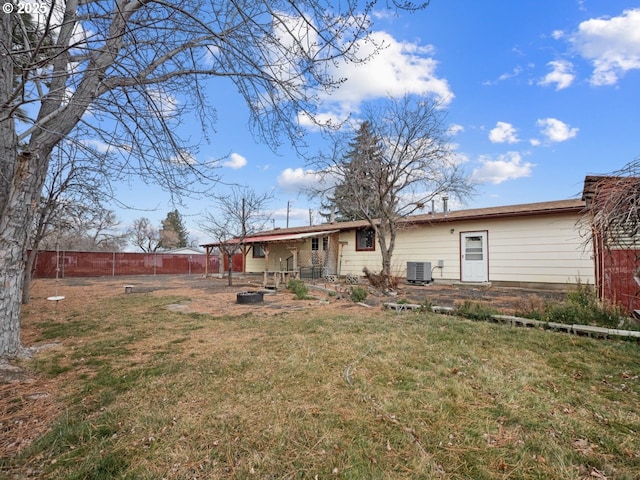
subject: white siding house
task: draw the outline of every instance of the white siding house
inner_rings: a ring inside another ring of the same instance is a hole
[[[460,282],[563,287],[579,282],[594,284],[593,251],[589,241],[585,241],[581,221],[584,203],[581,199],[559,201],[418,215],[403,219],[400,223],[392,261],[394,273],[401,278],[407,275],[407,262],[430,262],[434,281],[439,282]],[[315,277],[326,275],[361,275],[364,267],[372,271],[381,270],[381,257],[377,240],[370,235],[367,222],[357,221],[267,231],[244,240],[247,250],[245,272],[283,271],[303,275],[311,273]]]

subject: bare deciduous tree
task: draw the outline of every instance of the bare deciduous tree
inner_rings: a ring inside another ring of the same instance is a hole
[[[250,108],[251,121],[260,136],[275,146],[285,135],[294,141],[300,140],[300,126],[294,121],[301,112],[313,118],[316,94],[338,86],[342,80],[327,74],[336,60],[359,61],[357,43],[368,35],[368,12],[376,2],[367,2],[363,11],[356,0],[341,2],[314,0],[301,3],[284,0],[194,0],[187,2],[166,2],[151,0],[71,0],[51,3],[49,11],[30,23],[18,14],[0,14],[0,230],[0,357],[16,356],[23,352],[20,340],[20,303],[28,233],[42,190],[53,148],[81,123],[93,128],[93,139],[120,153],[117,161],[104,165],[104,169],[117,174],[137,174],[139,179],[161,183],[172,195],[196,189],[195,179],[216,179],[208,164],[199,164],[194,157],[194,150],[176,135],[179,118],[194,113],[201,121],[204,129],[216,119],[207,99],[204,78],[231,79]],[[404,2],[395,7],[413,9],[427,6]]]
[[[244,242],[245,238],[259,231],[264,230],[270,219],[270,215],[265,209],[268,202],[272,197],[271,193],[259,194],[249,188],[233,187],[229,195],[221,195],[217,197],[215,207],[212,211],[205,213],[200,227],[212,236],[217,244],[220,251],[228,260],[228,285],[232,286],[232,273],[233,269],[232,260],[233,255],[241,250],[244,256],[248,251],[245,247]]]
[[[152,253],[157,251],[161,245],[161,238],[159,230],[152,225],[149,219],[145,217],[142,217],[135,220],[128,231],[129,236],[133,245],[139,248],[146,253]]]
[[[57,145],[54,150],[40,200],[34,218],[33,226],[29,235],[28,251],[24,273],[22,299],[23,305],[29,302],[30,283],[38,250],[56,248],[62,237],[74,245],[66,244],[63,248],[80,248],[91,250],[110,248],[121,249],[126,241],[123,235],[106,232],[117,224],[114,213],[106,209],[103,204],[110,198],[105,190],[106,180],[99,167],[105,160],[106,155],[78,142],[65,140]]]
[[[382,259],[382,270],[376,278],[383,288],[390,288],[392,279],[392,258],[400,221],[426,206],[435,197],[445,195],[462,198],[470,194],[473,188],[451,151],[441,105],[428,99],[406,96],[400,99],[390,99],[381,107],[368,109],[354,138],[345,138],[344,134],[335,137],[332,155],[316,157],[313,164],[323,178],[323,183],[334,200],[338,211],[347,212],[349,219],[358,218],[367,220],[377,239]],[[323,186],[314,193],[323,191]]]
[[[604,176],[593,177],[593,183],[589,186],[587,211],[590,215],[590,222],[595,233],[603,239],[606,244],[615,245],[619,242],[639,241],[640,237],[640,158],[631,162],[621,169]]]
[[[603,176],[588,177],[591,181],[584,192],[587,197],[586,213],[587,221],[591,228],[591,235],[585,239],[585,245],[589,245],[594,238],[605,249],[617,248],[638,250],[640,246],[640,158],[637,158],[619,170]],[[636,263],[637,267],[633,277],[634,281],[640,286],[640,265]],[[636,255],[636,262],[640,260],[640,256]]]
[[[119,230],[120,224],[114,212],[100,206],[73,205],[65,204],[61,218],[61,224],[65,229],[54,227],[57,232],[48,237],[43,243],[42,248],[51,250],[57,247],[64,250],[114,252],[122,250],[127,244],[129,235]]]

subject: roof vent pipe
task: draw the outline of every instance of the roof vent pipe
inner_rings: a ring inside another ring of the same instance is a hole
[[[444,195],[442,198],[443,202],[443,211],[444,215],[447,215],[448,213],[448,196]]]
[[[431,201],[431,215],[433,216],[435,213],[435,199],[432,198]]]

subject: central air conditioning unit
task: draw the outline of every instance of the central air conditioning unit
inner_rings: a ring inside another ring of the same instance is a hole
[[[423,283],[421,284],[430,283],[433,281],[431,273],[431,262],[407,262],[407,281],[410,283]]]

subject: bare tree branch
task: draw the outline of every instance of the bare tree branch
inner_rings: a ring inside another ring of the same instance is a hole
[[[332,154],[318,157],[312,163],[324,181],[319,182],[320,187],[314,186],[313,194],[328,194],[339,212],[347,212],[346,219],[366,219],[377,238],[382,258],[381,283],[387,287],[391,284],[391,261],[400,220],[425,207],[432,198],[445,195],[462,199],[472,193],[473,188],[467,176],[463,172],[451,151],[440,104],[429,99],[406,96],[401,99],[391,99],[382,107],[368,109],[353,140],[347,141],[343,134],[334,137]]]
[[[228,259],[228,277],[229,285],[232,285],[232,256],[240,250],[245,256],[247,252],[244,243],[246,238],[264,229],[270,220],[271,214],[265,210],[268,202],[273,198],[272,192],[260,194],[249,188],[233,187],[228,195],[221,195],[217,197],[213,210],[204,214],[200,227],[212,236],[217,244],[219,249]]]
[[[206,131],[215,119],[215,110],[207,97],[204,80],[224,78],[232,81],[250,109],[250,124],[256,134],[274,148],[284,139],[300,146],[303,132],[296,120],[301,113],[313,118],[319,94],[336,87],[343,81],[328,74],[337,58],[360,63],[357,44],[370,36],[368,15],[376,2],[313,0],[192,0],[184,3],[165,0],[67,0],[63,2],[52,1],[48,15],[40,17],[29,26],[15,14],[0,14],[0,137],[0,274],[0,357],[18,354],[21,349],[19,329],[21,283],[28,228],[34,217],[54,147],[81,125],[94,127],[93,139],[102,142],[116,153],[105,168],[123,175],[141,175],[142,180],[160,183],[173,197],[185,191],[204,195],[218,179],[210,164],[195,162],[199,138],[191,144],[178,136],[178,119],[195,114]],[[412,10],[428,4],[396,3],[392,7]]]

